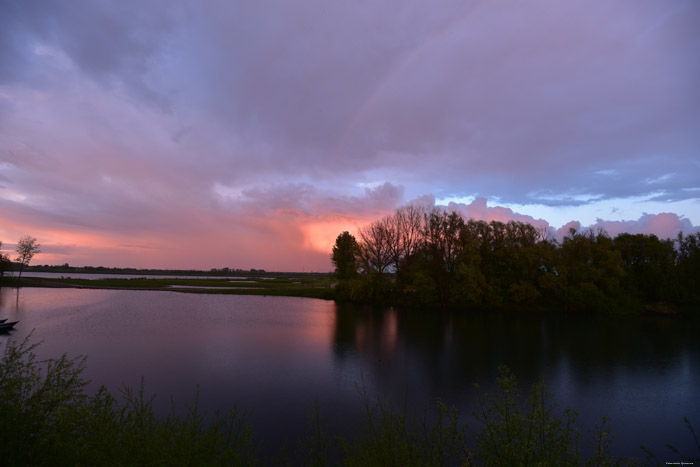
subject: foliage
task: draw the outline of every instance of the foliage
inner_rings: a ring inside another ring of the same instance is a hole
[[[692,306],[697,306],[700,301],[700,232],[695,232],[697,233],[685,236],[680,232],[675,242],[678,251],[677,264],[677,274],[674,275],[674,279],[679,287],[679,302],[685,305]]]
[[[340,440],[343,453],[343,464],[349,466],[387,465],[414,466],[437,466],[463,464],[469,462],[469,454],[465,432],[459,421],[459,415],[456,409],[448,409],[441,401],[437,400],[437,414],[431,422],[426,412],[420,417],[408,413],[406,406],[400,411],[377,395],[374,404],[364,385],[357,387],[364,414],[364,425],[359,438],[352,441]]]
[[[78,279],[69,278],[51,279],[42,279],[36,278],[31,285],[43,287],[66,287],[70,286],[85,288],[120,288],[132,290],[166,290],[191,293],[210,294],[281,296],[290,296],[333,300],[336,295],[331,286],[332,280],[328,274],[315,274],[302,277],[248,278],[238,281],[233,281],[229,279],[221,280],[210,278],[187,279],[169,278],[164,279],[139,277],[140,278]]]
[[[185,416],[178,416],[174,409],[166,416],[157,415],[152,407],[155,396],[147,397],[143,382],[137,392],[125,387],[120,402],[102,386],[92,397],[84,392],[88,383],[83,377],[86,359],[82,357],[38,360],[35,353],[37,345],[30,342],[31,335],[23,341],[6,340],[0,364],[0,460],[3,465],[252,465],[257,463],[252,441],[252,429],[245,421],[246,415],[235,410],[208,418],[198,407],[199,394]],[[433,411],[409,412],[405,403],[400,410],[380,397],[372,398],[363,384],[357,387],[365,424],[354,439],[330,438],[325,430],[317,403],[312,409],[309,419],[310,432],[305,447],[306,465],[327,466],[334,446],[339,448],[341,465],[391,465],[414,466],[471,465],[631,465],[635,459],[620,459],[609,454],[613,438],[608,430],[606,417],[592,432],[593,450],[587,458],[580,449],[580,432],[576,426],[576,413],[568,408],[558,415],[543,382],[533,385],[527,402],[520,397],[515,377],[507,367],[501,366],[495,394],[478,392],[479,410],[473,414],[479,426],[472,439],[457,410],[437,401]],[[700,452],[700,443],[688,419],[686,423]],[[650,463],[658,463],[657,456],[643,448]],[[668,446],[676,458],[683,458],[672,446]]]
[[[8,255],[4,253],[1,252],[2,247],[2,243],[0,240],[0,283],[4,277],[4,273],[10,269],[12,265],[11,261]]]
[[[29,337],[19,344],[11,339],[6,341],[0,366],[0,458],[3,465],[123,465],[127,464],[172,465],[210,464],[217,465],[248,465],[254,463],[251,432],[243,416],[235,410],[224,416],[215,414],[212,421],[206,421],[196,402],[184,417],[177,416],[174,411],[165,418],[155,415],[152,405],[153,397],[147,398],[143,386],[136,393],[127,388],[123,392],[123,402],[119,402],[103,386],[93,397],[84,393],[87,382],[82,376],[85,366],[85,357],[71,359],[64,355],[58,359],[38,360],[35,353],[37,344],[30,344]]]
[[[357,388],[363,411],[364,425],[357,439],[336,439],[342,452],[340,464],[349,466],[386,465],[417,466],[437,466],[454,465],[477,466],[511,465],[526,466],[612,466],[637,465],[636,458],[624,459],[611,455],[610,448],[613,439],[607,427],[607,416],[591,431],[592,451],[587,455],[582,452],[580,431],[576,426],[576,412],[568,408],[558,415],[543,381],[533,385],[527,403],[519,394],[515,377],[506,366],[500,366],[497,391],[493,394],[485,393],[476,385],[480,409],[473,414],[479,426],[473,438],[468,435],[468,430],[456,409],[450,409],[438,399],[433,411],[420,414],[408,411],[405,404],[401,410],[378,396],[373,399],[362,385]],[[309,457],[308,465],[324,466],[329,464],[330,441],[322,425],[319,410],[315,407],[310,418]]]
[[[500,366],[499,370],[501,375],[498,379],[499,391],[494,394],[482,393],[479,397],[479,411],[474,413],[475,418],[483,425],[483,429],[476,435],[475,457],[481,465],[550,465],[573,466],[581,464],[580,439],[580,432],[575,426],[577,412],[567,409],[559,416],[554,415],[551,403],[552,394],[548,393],[543,382],[535,384],[531,389],[528,409],[525,413],[519,408],[520,400],[515,377],[506,366]],[[601,451],[600,458],[608,457],[608,451]]]
[[[39,253],[41,250],[36,238],[26,235],[19,239],[16,249],[18,256],[17,260],[20,264],[19,279],[21,279],[21,275],[24,267],[28,265],[35,254]]]
[[[340,280],[347,280],[351,279],[357,275],[359,250],[359,247],[355,238],[349,232],[345,231],[338,236],[332,251],[332,261],[336,268],[335,273],[336,278]]]
[[[700,233],[685,236],[681,233],[676,240],[661,240],[653,235],[621,234],[613,239],[603,231],[570,231],[560,243],[549,238],[546,232],[522,222],[488,222],[465,219],[457,212],[436,208],[429,212],[408,206],[362,228],[358,244],[360,277],[340,287],[338,297],[362,302],[455,307],[532,307],[584,312],[619,311],[675,312],[676,308],[695,310],[700,309]]]

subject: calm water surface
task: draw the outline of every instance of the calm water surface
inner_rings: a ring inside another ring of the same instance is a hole
[[[192,402],[199,383],[201,406],[210,412],[235,406],[254,411],[249,417],[262,450],[275,451],[284,446],[292,453],[306,434],[309,409],[317,399],[330,434],[349,435],[358,424],[360,407],[356,385],[363,382],[369,392],[422,411],[427,404],[432,408],[437,397],[460,408],[468,425],[477,426],[469,414],[475,407],[474,381],[493,389],[499,363],[510,365],[526,390],[531,383],[544,379],[560,407],[577,408],[584,437],[602,415],[608,415],[616,438],[612,449],[618,455],[644,457],[638,445],[643,444],[656,452],[662,462],[667,458],[665,444],[670,443],[693,455],[699,455],[682,419],[688,416],[700,432],[700,345],[697,321],[657,318],[593,317],[499,314],[442,315],[435,312],[398,313],[394,310],[373,310],[305,298],[184,294],[171,292],[29,288],[18,289],[0,289],[0,317],[21,321],[10,337],[22,340],[33,328],[35,340],[44,340],[38,351],[42,357],[87,355],[92,390],[105,383],[116,394],[125,384],[136,388],[144,375],[147,391],[157,393],[156,408],[167,411],[172,395],[178,405]]]
[[[269,280],[275,279],[275,277],[263,277],[235,275],[229,276],[212,276],[200,275],[196,276],[186,275],[168,275],[140,274],[122,274],[116,273],[112,274],[106,273],[99,274],[93,273],[66,273],[44,272],[33,272],[29,271],[22,274],[23,277],[27,277],[56,279],[65,278],[94,280],[101,279],[134,279],[138,278],[157,279],[190,279],[239,280],[245,280],[252,277],[256,279]],[[5,276],[14,277],[18,277],[18,272],[7,272]]]

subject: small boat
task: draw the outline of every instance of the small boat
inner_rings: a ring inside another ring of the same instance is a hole
[[[8,330],[13,328],[15,324],[16,324],[20,321],[15,321],[13,322],[7,322],[0,324],[0,330]]]
[[[0,324],[5,323],[7,320],[7,318],[3,319],[0,319]]]

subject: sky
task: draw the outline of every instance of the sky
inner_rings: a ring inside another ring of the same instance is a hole
[[[330,250],[338,234],[374,221],[404,205],[445,206],[474,219],[529,222],[561,234],[571,228],[605,228],[612,236],[622,232],[655,234],[663,238],[700,231],[700,2],[693,0],[468,0],[404,1],[250,0],[0,0],[0,241],[13,259],[15,242],[23,235],[35,236],[43,248],[32,263],[155,268],[260,268],[272,271],[331,271]]]

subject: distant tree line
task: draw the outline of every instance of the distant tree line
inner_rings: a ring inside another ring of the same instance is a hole
[[[232,274],[259,275],[267,274],[264,269],[237,269],[227,267],[221,268],[213,268],[209,270],[163,269],[151,269],[128,268],[95,266],[71,266],[67,263],[59,265],[36,265],[27,267],[28,271],[37,272],[70,273],[104,274],[147,275],[177,275],[224,276]]]
[[[697,308],[700,304],[700,233],[685,235],[681,233],[674,239],[660,239],[654,235],[624,233],[612,238],[603,230],[570,231],[560,242],[550,237],[547,232],[523,222],[489,222],[466,219],[458,213],[435,208],[429,211],[409,205],[360,229],[357,238],[345,231],[337,237],[332,255],[337,281],[337,299],[380,304],[414,304],[419,306],[556,308],[572,311],[608,311],[641,310],[663,312]]]

